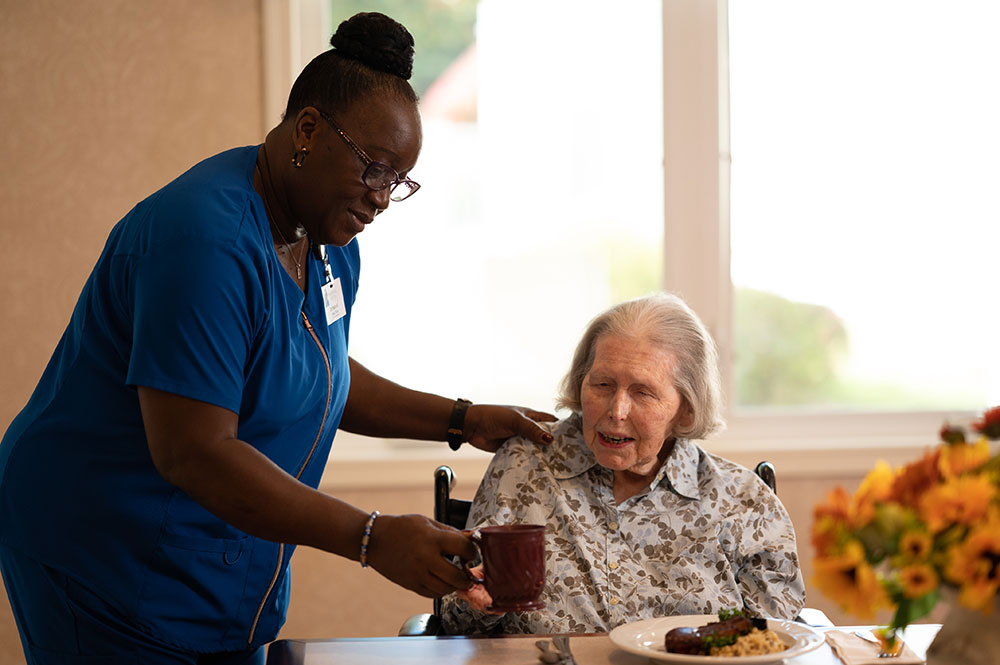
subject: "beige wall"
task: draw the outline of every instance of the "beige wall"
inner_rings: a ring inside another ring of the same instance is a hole
[[[3,78],[0,93],[3,130],[0,139],[0,353],[4,369],[0,375],[0,426],[5,427],[26,401],[67,322],[76,299],[111,227],[132,205],[200,159],[228,147],[259,142],[261,138],[261,68],[259,7],[255,0],[30,0],[1,0],[0,5],[0,60]]]
[[[67,322],[76,299],[111,227],[132,205],[199,160],[228,147],[258,143],[262,138],[262,73],[260,9],[257,0],[0,0],[0,212],[0,429],[4,429],[27,400]],[[0,602],[0,665],[24,662],[6,598]]]

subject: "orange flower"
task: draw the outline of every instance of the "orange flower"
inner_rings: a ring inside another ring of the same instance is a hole
[[[914,599],[923,596],[937,588],[939,581],[938,575],[932,567],[923,563],[918,563],[905,566],[899,572],[899,580],[902,586],[904,595],[909,598]]]
[[[949,548],[947,565],[944,575],[951,581],[960,585],[959,603],[988,613],[992,612],[993,600],[1000,587],[1000,511],[994,508],[985,522],[972,528],[964,540]]]
[[[866,619],[872,619],[879,608],[890,606],[889,599],[874,570],[865,560],[864,549],[858,541],[849,541],[840,554],[816,558],[814,564],[815,573],[812,581],[821,591],[835,601],[846,611]]]
[[[924,559],[930,554],[933,543],[930,535],[923,531],[915,530],[908,530],[900,537],[899,551],[905,560],[915,561]]]
[[[942,446],[938,462],[938,468],[944,478],[950,478],[975,469],[987,462],[990,456],[989,444],[986,438],[982,438],[974,444],[964,442]]]
[[[990,502],[997,493],[997,489],[988,478],[977,476],[961,476],[949,480],[928,490],[920,499],[918,505],[921,518],[925,521],[931,533],[938,533],[954,523],[970,525],[985,517]]]
[[[814,511],[814,517],[818,518],[822,517],[826,517],[838,522],[845,522],[849,521],[850,509],[850,495],[842,486],[837,486],[827,494],[826,503],[817,505]]]
[[[1000,438],[1000,406],[996,406],[986,411],[980,420],[972,424],[972,428],[990,439],[995,439]]]
[[[931,487],[937,484],[940,479],[940,473],[938,467],[938,460],[940,453],[940,449],[936,449],[925,454],[920,460],[910,463],[899,470],[893,483],[890,494],[891,498],[903,505],[914,506],[922,495]]]
[[[837,547],[848,527],[850,508],[850,497],[844,488],[838,486],[828,493],[826,503],[817,505],[814,511],[814,520],[811,534],[813,547],[821,554],[825,554]]]

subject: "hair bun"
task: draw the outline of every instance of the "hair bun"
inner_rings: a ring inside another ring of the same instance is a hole
[[[412,73],[414,50],[414,40],[406,28],[395,20],[383,14],[375,12],[361,12],[342,22],[329,42],[338,54],[373,68],[408,80]]]

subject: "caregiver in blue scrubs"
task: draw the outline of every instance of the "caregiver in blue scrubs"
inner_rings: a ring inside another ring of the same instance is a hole
[[[382,14],[364,13],[341,24],[326,51],[305,67],[292,88],[283,121],[259,145],[233,149],[201,162],[139,204],[114,227],[38,386],[0,443],[0,565],[28,663],[263,663],[264,645],[278,635],[289,600],[289,560],[296,545],[306,545],[357,560],[395,583],[428,597],[468,588],[469,579],[450,557],[473,558],[473,544],[459,532],[420,515],[382,515],[316,491],[337,429],[375,436],[463,442],[489,451],[514,434],[546,444],[550,438],[534,420],[552,420],[546,413],[469,403],[403,388],[367,370],[348,356],[349,323],[360,276],[357,236],[390,204],[418,191],[409,176],[422,146],[416,95],[409,84],[414,42],[405,28]]]

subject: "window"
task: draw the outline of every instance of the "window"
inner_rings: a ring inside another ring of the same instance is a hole
[[[695,3],[664,3],[666,181],[666,285],[685,294],[710,325],[724,353],[723,362],[732,387],[748,362],[743,326],[754,324],[743,312],[765,310],[744,297],[749,287],[765,294],[780,285],[779,298],[832,309],[822,298],[866,268],[858,255],[843,259],[840,271],[818,282],[825,290],[806,295],[795,291],[808,282],[801,272],[816,267],[834,240],[803,241],[804,227],[836,236],[844,226],[818,223],[833,198],[850,196],[839,181],[817,184],[806,223],[792,237],[764,230],[784,198],[754,199],[753,186],[811,172],[810,164],[787,159],[775,165],[767,156],[778,150],[801,157],[838,128],[817,120],[825,109],[806,106],[787,116],[773,87],[778,84],[783,95],[813,88],[812,78],[830,79],[818,85],[835,101],[844,91],[830,92],[844,77],[815,66],[762,87],[776,60],[785,70],[809,63],[831,48],[826,38],[851,44],[841,60],[862,60],[859,70],[880,68],[883,87],[898,88],[903,65],[910,65],[895,37],[902,26],[920,25],[908,8],[931,16],[928,3],[877,3],[732,3],[708,1]],[[943,419],[964,417],[996,400],[995,391],[983,390],[959,400],[889,400],[884,389],[887,378],[864,383],[847,372],[843,375],[878,399],[848,401],[836,393],[828,400],[750,399],[730,389],[728,430],[709,447],[734,458],[752,448],[760,454],[791,455],[794,459],[782,467],[814,473],[862,469],[877,455],[896,461],[931,443]],[[942,33],[975,42],[978,54],[965,47],[960,75],[969,81],[948,88],[953,94],[952,122],[932,121],[918,137],[923,151],[946,143],[958,119],[995,117],[996,106],[983,91],[995,76],[995,55],[979,60],[988,45],[971,23],[989,24],[986,3],[964,3],[960,21],[950,16]],[[908,361],[911,366],[935,362],[969,378],[985,364],[993,381],[1000,377],[994,353],[983,343],[974,362],[955,351],[980,333],[967,331],[968,325],[992,328],[992,315],[979,309],[959,313],[952,337],[937,338]],[[913,254],[919,270],[942,276],[949,269],[927,263],[907,234],[898,240],[891,232],[867,225],[854,246],[878,258],[890,280]],[[967,270],[963,282],[933,288],[934,299],[921,311],[927,319],[958,311],[966,298],[987,302],[985,281]],[[906,197],[921,193],[916,188],[890,190],[877,184],[898,182],[903,152],[869,186],[887,198],[882,207],[889,209],[895,201],[913,211]],[[873,302],[874,311],[898,313],[902,304],[920,303],[921,285],[898,279],[893,295]],[[964,191],[953,188],[959,182],[951,176],[937,180],[935,187],[952,187],[952,199],[962,202],[991,178],[983,176],[997,167],[986,160],[966,176]],[[996,199],[979,196],[979,232],[970,245],[985,239],[984,219],[997,218]],[[987,157],[996,151],[996,125],[982,120],[975,131]],[[857,32],[880,36],[882,47],[859,56]],[[956,232],[951,217],[919,232],[944,236]],[[895,393],[912,395],[916,383],[904,376]],[[866,145],[852,167],[868,168],[871,150]],[[754,125],[768,111],[786,122]],[[774,264],[779,277],[770,282],[756,280]],[[860,333],[848,329],[851,350],[861,348]],[[808,9],[822,17],[811,24],[799,15]],[[800,260],[803,245],[813,249],[814,261]],[[890,57],[897,67],[888,72],[879,60]],[[754,50],[775,60],[751,62]],[[946,151],[929,160],[955,162]],[[885,104],[893,95],[882,92],[877,101]],[[970,251],[959,262],[977,263]],[[780,270],[795,260],[798,270]],[[965,109],[984,104],[985,112]],[[860,99],[873,99],[870,87]],[[798,327],[819,328],[814,321]],[[905,328],[896,335],[917,334]],[[928,41],[939,44],[937,32]]]
[[[1000,352],[993,340],[1000,315],[990,306],[995,247],[1000,246],[1000,205],[995,188],[1000,179],[1000,89],[997,85],[1000,44],[993,33],[1000,22],[1000,5],[974,0],[946,3],[899,0],[817,2],[763,0],[729,4],[729,54],[732,162],[731,191],[731,272],[734,285],[733,344],[733,400],[740,408],[773,407],[854,411],[877,410],[978,409],[1000,400]]]

